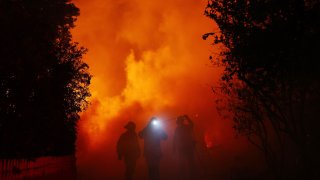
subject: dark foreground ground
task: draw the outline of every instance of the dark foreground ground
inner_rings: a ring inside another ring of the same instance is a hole
[[[3,180],[76,180],[76,160],[74,156],[65,156],[61,157],[44,157],[36,159],[28,160],[0,160],[0,179]]]
[[[31,161],[15,160],[0,160],[0,180],[119,180],[123,179],[124,166],[121,161],[112,161],[104,159],[99,160],[107,164],[99,166],[106,166],[112,164],[112,166],[101,168],[100,172],[88,171],[86,170],[100,163],[98,161],[84,169],[81,167],[77,167],[76,159],[75,156],[65,156],[63,157],[43,157]],[[217,150],[213,151],[197,152],[196,161],[196,167],[195,171],[197,180],[232,180],[269,179],[266,172],[262,169],[247,164],[248,160],[242,157],[232,156],[222,156],[222,153]],[[161,166],[161,180],[174,180],[181,179],[185,179],[188,172],[186,169],[182,177],[177,170],[177,159],[172,156],[167,156],[162,159]],[[147,179],[147,172],[144,158],[140,158],[137,164],[135,179],[142,180]],[[226,151],[222,149],[221,151]]]

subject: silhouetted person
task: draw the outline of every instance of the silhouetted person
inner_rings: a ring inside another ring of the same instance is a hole
[[[161,150],[161,146],[160,144],[162,140],[166,140],[168,136],[162,128],[161,126],[161,122],[154,117],[153,116],[147,125],[143,130],[139,132],[139,137],[143,139],[144,141],[144,154],[147,164],[148,168],[149,180],[158,180],[159,178],[159,170],[160,160],[162,155]]]
[[[190,118],[186,115],[183,115],[178,117],[176,122],[177,126],[175,130],[173,141],[173,149],[174,153],[178,155],[179,159],[178,161],[179,165],[179,174],[181,179],[195,179],[195,164],[194,160],[195,148],[195,141],[193,135],[193,127],[194,125]]]
[[[125,180],[129,180],[133,179],[133,175],[135,171],[136,163],[137,159],[139,158],[141,153],[139,145],[137,133],[135,132],[136,126],[134,122],[129,121],[124,127],[128,130],[122,134],[119,139],[117,143],[117,147],[118,159],[121,160],[124,158],[125,166],[126,166],[125,175]]]

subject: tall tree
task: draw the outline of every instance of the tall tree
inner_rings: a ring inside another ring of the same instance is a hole
[[[0,0],[0,37],[1,41],[0,48],[0,140],[0,157],[6,158],[15,157],[31,157],[47,155],[57,155],[73,153],[75,148],[76,124],[79,117],[78,113],[87,106],[87,97],[90,96],[88,88],[91,76],[88,72],[88,66],[81,59],[86,50],[73,41],[69,30],[74,27],[74,22],[79,14],[79,9],[68,0],[31,0],[27,1],[21,0]]]
[[[320,44],[320,1],[315,0],[209,0],[205,13],[209,17],[213,19],[219,26],[219,31],[207,33],[203,36],[204,40],[210,36],[214,37],[214,45],[223,44],[225,49],[219,58],[225,69],[221,81],[222,92],[227,98],[225,106],[231,113],[238,133],[246,136],[255,145],[265,153],[267,161],[275,177],[280,178],[291,176],[301,177],[306,176],[311,178],[320,177],[317,173],[319,169],[320,159],[318,154],[320,146],[319,142],[320,134],[317,129],[320,125],[318,118],[320,94],[320,88],[319,81],[320,73],[318,69]]]

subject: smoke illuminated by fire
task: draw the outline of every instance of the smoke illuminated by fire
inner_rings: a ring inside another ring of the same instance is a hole
[[[84,60],[90,67],[90,71],[93,76],[90,88],[92,94],[90,107],[82,114],[79,125],[78,148],[78,163],[84,164],[91,160],[99,160],[99,157],[92,157],[88,154],[109,154],[106,159],[115,156],[115,144],[116,140],[123,130],[123,125],[129,120],[137,121],[137,130],[141,129],[152,115],[158,116],[164,119],[169,135],[175,125],[174,117],[181,114],[189,114],[195,122],[196,127],[205,131],[226,132],[225,128],[230,132],[230,125],[220,125],[217,121],[218,117],[214,105],[213,93],[210,88],[218,81],[220,71],[216,68],[212,68],[208,58],[214,50],[208,41],[203,41],[201,37],[205,33],[216,30],[214,23],[203,15],[206,1],[196,0],[92,0],[74,0],[75,5],[80,8],[80,15],[76,23],[76,27],[72,32],[74,39],[89,50]],[[222,137],[227,138],[233,137],[232,132]],[[214,144],[221,143],[220,135]],[[114,158],[107,161],[114,161]]]
[[[188,113],[192,110],[195,111],[200,106],[214,109],[210,101],[211,96],[210,87],[217,78],[217,74],[209,65],[208,57],[210,53],[209,44],[201,39],[202,34],[213,30],[212,23],[203,14],[205,1],[186,1],[178,0],[165,2],[161,1],[134,1],[124,0],[116,1],[94,0],[90,1],[78,0],[74,2],[81,10],[81,15],[76,23],[76,27],[73,33],[75,40],[79,42],[90,50],[84,59],[89,65],[93,77],[91,87],[92,96],[91,100],[93,105],[82,115],[87,119],[79,125],[83,132],[87,133],[91,143],[98,143],[100,135],[117,116],[121,116],[119,113],[135,104],[139,104],[142,115],[138,116],[147,118],[151,115],[158,114],[165,109],[170,109],[169,116],[173,116],[177,113]],[[144,122],[148,119],[136,119],[137,113],[132,117],[123,117],[132,118],[140,122]]]

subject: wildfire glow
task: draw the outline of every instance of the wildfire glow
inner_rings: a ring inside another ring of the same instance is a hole
[[[179,112],[185,108],[188,111],[198,109],[193,107],[201,105],[207,105],[210,94],[210,86],[217,76],[213,69],[208,66],[208,60],[210,45],[201,39],[201,35],[214,29],[210,20],[203,16],[205,1],[195,0],[185,1],[179,0],[163,2],[162,0],[155,1],[127,0],[116,1],[106,0],[94,0],[90,1],[76,0],[75,4],[81,9],[81,14],[76,23],[76,27],[73,32],[74,39],[90,50],[84,60],[89,64],[91,73],[93,77],[91,87],[92,96],[91,101],[98,103],[83,114],[87,119],[80,124],[80,128],[86,126],[80,130],[88,133],[91,143],[98,141],[99,133],[105,129],[109,122],[118,116],[121,111],[135,103],[140,105],[146,118],[150,114],[157,113],[167,108],[172,108],[170,113]],[[203,95],[204,90],[208,97]],[[96,108],[93,113],[91,109]]]
[[[215,111],[213,95],[210,87],[216,83],[220,73],[210,65],[208,57],[213,50],[208,41],[201,40],[202,35],[216,29],[211,21],[203,15],[206,1],[196,0],[97,0],[74,0],[75,5],[81,9],[73,34],[74,39],[89,50],[84,59],[90,67],[90,71],[93,76],[90,87],[92,95],[91,104],[87,111],[82,114],[79,126],[78,147],[78,153],[82,162],[91,152],[102,151],[109,146],[112,153],[115,141],[123,130],[123,125],[129,120],[137,121],[137,130],[141,129],[152,116],[158,116],[166,119],[166,127],[175,126],[175,119],[171,122],[167,119],[183,114],[197,114],[195,121],[199,121],[198,128],[201,122],[209,122],[218,118]]]

